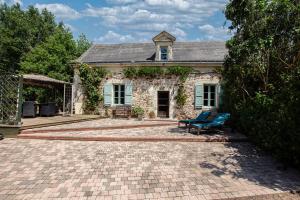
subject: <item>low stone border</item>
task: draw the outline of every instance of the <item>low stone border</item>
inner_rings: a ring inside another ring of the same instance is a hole
[[[89,137],[67,136],[41,136],[31,135],[21,134],[16,138],[25,139],[31,139],[52,140],[60,140],[81,141],[103,141],[107,142],[108,141],[129,142],[141,141],[146,142],[246,142],[249,140],[245,137],[236,138],[226,137],[205,137],[201,136],[197,137],[132,137],[121,137],[101,136]]]
[[[27,134],[42,133],[61,132],[80,131],[84,131],[103,130],[108,130],[123,129],[142,128],[154,127],[161,126],[168,126],[173,125],[178,123],[176,122],[170,122],[166,123],[148,124],[136,125],[132,125],[114,126],[98,127],[94,127],[76,128],[67,128],[57,129],[53,129],[31,130],[25,130],[21,131],[21,134]]]
[[[55,122],[40,124],[24,126],[21,126],[20,130],[22,131],[25,130],[39,128],[54,126],[59,125],[70,124],[75,123],[88,121],[92,121],[106,118],[104,117],[93,117],[89,118],[77,119],[62,121]]]

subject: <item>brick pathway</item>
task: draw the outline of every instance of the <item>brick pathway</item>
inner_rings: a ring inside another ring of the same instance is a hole
[[[5,139],[0,142],[0,199],[121,199],[215,199],[244,197],[241,199],[292,199],[298,199],[299,195],[284,195],[280,193],[300,188],[300,174],[291,169],[282,172],[276,168],[280,165],[274,162],[271,158],[258,152],[249,143],[193,143],[165,142],[155,143],[133,142],[96,142],[29,140],[16,139]],[[255,195],[255,198],[247,198]]]
[[[232,134],[229,130],[212,134],[211,133],[203,132],[200,136],[193,134],[187,132],[187,129],[178,128],[176,122],[164,121],[138,121],[133,119],[129,120],[115,119],[103,119],[100,120],[55,126],[22,131],[21,135],[19,135],[19,138],[28,138],[33,139],[37,138],[42,139],[77,140],[106,141],[187,141],[196,142],[213,141],[221,142],[226,141],[244,141],[248,138],[240,134],[236,133]],[[133,128],[129,126],[139,126]]]
[[[105,127],[118,126],[123,125],[121,126],[136,125],[147,125],[164,124],[168,124],[172,123],[176,124],[177,123],[176,121],[164,120],[158,120],[160,121],[152,120],[154,121],[149,120],[143,121],[139,121],[135,119],[118,119],[104,118],[106,119],[102,119],[90,121],[81,122],[70,124],[58,125],[49,127],[37,128],[33,129],[36,130],[49,130],[47,129],[55,130],[68,129],[73,128],[71,129],[82,128],[101,128]]]
[[[37,130],[34,132],[25,132],[19,135],[18,134],[18,138],[28,139],[37,139],[60,140],[67,140],[90,141],[153,141],[158,141],[156,142],[165,141],[170,141],[193,142],[214,142],[237,141],[247,141],[247,138],[243,135],[236,133],[231,133],[228,131],[217,133],[210,133],[204,132],[200,135],[188,133],[186,129],[181,129],[174,126],[163,126],[143,128],[125,129],[100,130],[86,131],[79,130],[75,131],[69,131],[67,130],[59,132],[55,131],[47,132],[40,132]]]

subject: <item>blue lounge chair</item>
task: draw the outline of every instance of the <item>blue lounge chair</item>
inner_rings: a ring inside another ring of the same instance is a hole
[[[180,120],[178,123],[178,127],[180,127],[180,124],[183,123],[185,124],[185,128],[186,127],[191,124],[195,123],[199,123],[208,122],[207,118],[211,115],[211,112],[210,111],[206,111],[201,113],[197,116],[198,117],[194,119]]]
[[[190,129],[193,128],[197,129],[197,134],[199,134],[200,130],[205,128],[209,129],[214,128],[221,128],[230,117],[230,114],[228,113],[218,113],[220,114],[216,115],[214,119],[206,123],[196,124],[190,124],[189,131],[190,133]]]

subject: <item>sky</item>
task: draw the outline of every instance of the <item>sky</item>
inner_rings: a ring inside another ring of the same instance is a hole
[[[19,3],[25,10],[29,5],[33,5],[40,10],[46,8],[54,14],[58,22],[63,21],[76,38],[82,33],[95,43],[121,43],[150,42],[154,36],[164,30],[170,33],[176,37],[178,41],[220,40],[226,40],[231,37],[227,29],[230,22],[226,21],[223,11],[228,0],[0,0],[0,3],[4,3],[10,4]]]

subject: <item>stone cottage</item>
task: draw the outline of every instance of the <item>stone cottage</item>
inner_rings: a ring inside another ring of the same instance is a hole
[[[221,78],[217,71],[222,65],[227,52],[224,42],[205,41],[193,42],[176,42],[176,38],[167,32],[164,31],[153,38],[153,43],[114,44],[110,45],[95,44],[82,55],[77,61],[77,66],[82,63],[87,64],[92,67],[102,67],[108,70],[110,74],[99,87],[99,90],[103,91],[104,100],[102,105],[99,105],[100,114],[109,113],[117,106],[124,105],[133,106],[138,106],[144,109],[146,117],[153,114],[157,117],[166,118],[174,118],[193,117],[203,110],[215,110],[219,107],[221,90],[220,83]],[[182,68],[187,67],[193,69],[183,82],[177,75],[161,75],[154,77],[129,77],[125,76],[124,71],[129,68],[141,69],[147,67],[158,67],[164,70],[179,66]],[[80,76],[78,67],[74,67],[74,89],[75,113],[79,114],[83,113],[84,99],[84,93],[80,84]],[[184,105],[178,106],[177,101],[178,90],[181,85],[184,89],[185,99]]]

